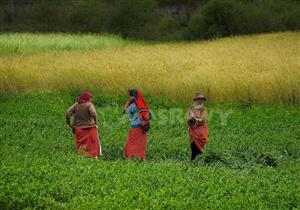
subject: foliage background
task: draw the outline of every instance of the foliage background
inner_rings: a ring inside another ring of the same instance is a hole
[[[58,32],[116,34],[120,35],[124,38],[167,41],[174,40],[208,39],[241,34],[248,34],[268,32],[300,30],[300,4],[298,0],[180,0],[124,0],[120,1],[114,0],[28,0],[24,1],[16,0],[0,0],[0,31],[5,32]]]

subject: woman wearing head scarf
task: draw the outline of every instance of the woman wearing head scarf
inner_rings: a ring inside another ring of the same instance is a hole
[[[130,158],[136,157],[141,160],[145,160],[146,153],[147,137],[147,133],[150,128],[149,119],[150,121],[151,115],[148,106],[144,100],[140,91],[135,89],[131,89],[127,92],[129,92],[129,98],[126,103],[124,107],[124,112],[129,115],[131,123],[131,127],[128,134],[127,140],[125,146],[125,155],[127,159],[132,159]]]
[[[76,137],[76,141],[77,149],[78,153],[91,157],[97,158],[102,155],[100,142],[97,129],[97,114],[94,106],[92,102],[92,94],[88,92],[83,92],[80,96],[75,104],[74,104],[67,110],[66,117],[66,122],[73,131]],[[75,123],[71,124],[70,119],[73,114],[74,116],[74,122]]]
[[[192,103],[189,109],[187,118],[189,128],[188,129],[189,137],[191,145],[191,152],[192,150],[191,160],[194,160],[198,154],[202,154],[204,150],[206,144],[208,140],[208,130],[206,125],[207,111],[203,104],[206,99],[201,93],[196,93]]]

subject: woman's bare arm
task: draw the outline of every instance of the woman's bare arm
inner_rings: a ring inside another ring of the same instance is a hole
[[[67,125],[71,128],[73,128],[73,126],[71,124],[70,120],[71,116],[75,113],[75,107],[77,103],[74,103],[67,111],[65,116]]]

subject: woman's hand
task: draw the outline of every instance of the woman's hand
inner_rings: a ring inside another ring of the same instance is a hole
[[[190,127],[194,127],[196,125],[197,121],[196,119],[192,118],[191,117],[188,121],[188,126]]]
[[[129,97],[129,98],[126,102],[124,106],[124,110],[126,110],[131,102],[134,100],[134,97],[130,96],[132,97]]]

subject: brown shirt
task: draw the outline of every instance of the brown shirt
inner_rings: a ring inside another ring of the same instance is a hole
[[[66,116],[66,123],[69,124],[70,124],[70,119],[73,114],[74,116],[74,125],[72,125],[76,128],[84,128],[95,127],[97,124],[97,114],[94,105],[90,102],[83,103],[79,103],[75,102],[67,111]]]
[[[193,119],[196,121],[196,125],[200,125],[206,122],[207,115],[207,111],[205,107],[201,107],[199,108],[195,108],[197,109],[190,108],[189,112],[188,113],[188,120]]]

